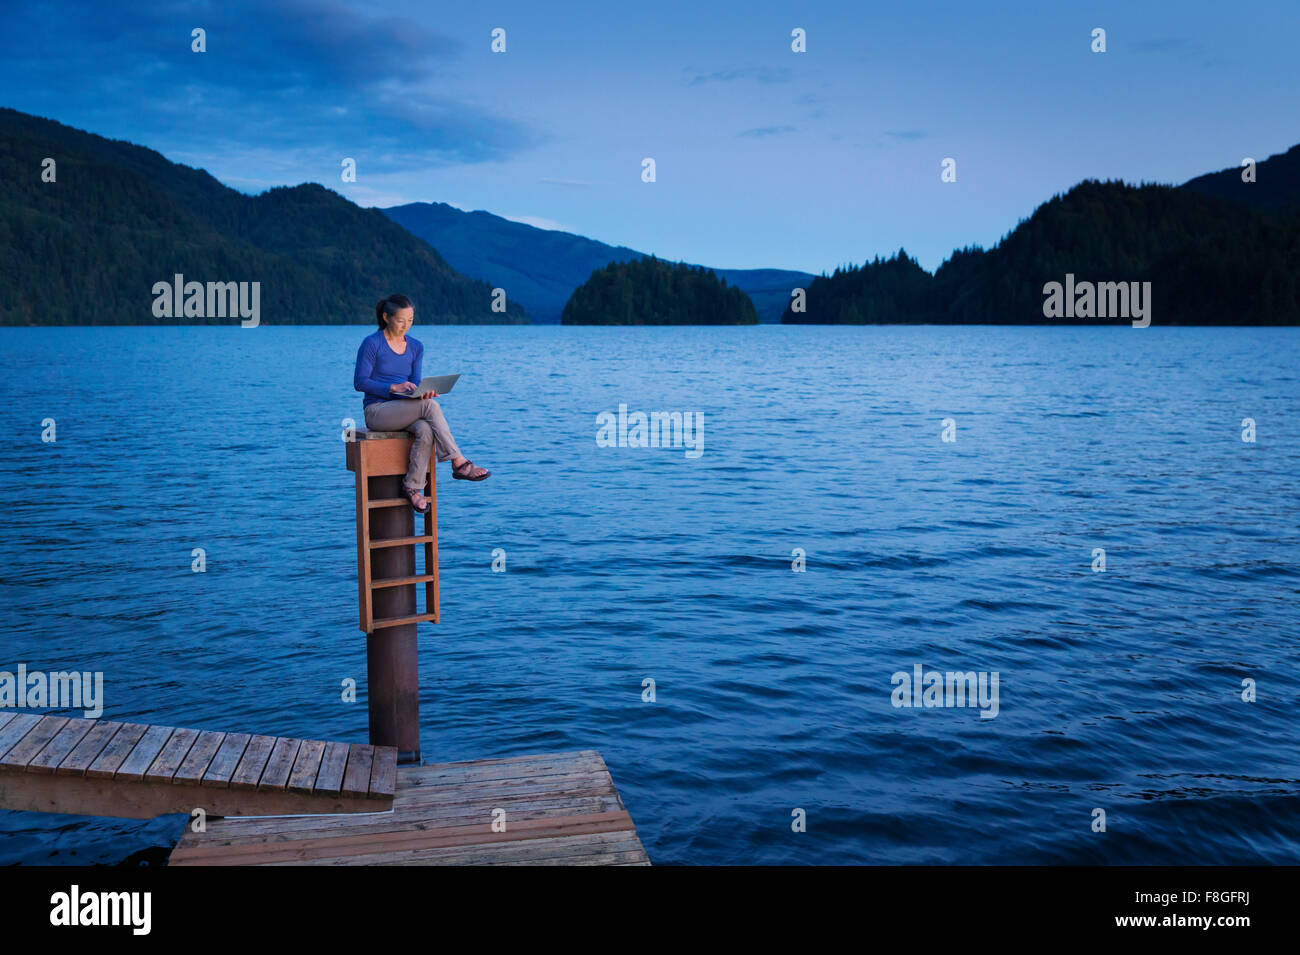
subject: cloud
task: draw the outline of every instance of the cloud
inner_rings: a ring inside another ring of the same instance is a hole
[[[542,183],[567,186],[584,187],[603,185],[609,185],[612,183],[594,181],[547,177],[541,177],[537,180]]]
[[[893,131],[885,131],[885,136],[898,141],[913,141],[927,138],[929,134],[925,130],[912,129],[907,130]]]
[[[686,82],[686,86],[697,86],[712,82],[732,82],[740,80],[755,80],[760,83],[769,84],[791,82],[791,72],[789,68],[757,67],[747,67],[735,69],[717,71],[706,74],[696,74]]]
[[[503,215],[502,217],[510,221],[528,225],[544,230],[570,232],[574,230],[554,220],[535,216],[523,216]]]
[[[737,136],[759,138],[796,132],[797,128],[790,125],[760,127],[742,131]]]
[[[1162,38],[1152,38],[1135,42],[1130,46],[1134,51],[1147,53],[1188,53],[1200,48],[1185,37],[1164,37]]]
[[[211,144],[214,156],[236,154],[240,148],[304,149],[301,164],[337,163],[342,156],[367,156],[371,171],[394,171],[503,160],[538,144],[543,137],[524,125],[473,101],[433,90],[445,88],[465,44],[412,19],[355,9],[337,0],[229,0],[181,5],[154,0],[122,5],[68,0],[57,4],[57,27],[46,4],[16,7],[0,39],[0,81],[6,89],[23,89],[32,75],[41,75],[40,89],[30,92],[31,108],[57,102],[63,120],[163,148],[173,143],[194,151],[199,144]],[[191,51],[191,29],[206,30],[206,53]]]

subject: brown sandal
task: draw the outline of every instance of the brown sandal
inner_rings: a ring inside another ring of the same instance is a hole
[[[483,468],[475,466],[472,461],[467,459],[464,463],[458,467],[453,467],[452,474],[453,479],[476,481],[480,481],[489,477],[491,472]]]
[[[427,497],[425,499],[425,507],[422,509],[416,506],[414,498],[417,493],[423,496],[423,491],[419,489],[413,490],[408,490],[404,489],[406,495],[414,511],[420,515],[425,515],[429,513],[431,503]]]

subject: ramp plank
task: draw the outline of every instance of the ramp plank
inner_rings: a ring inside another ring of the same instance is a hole
[[[99,721],[82,739],[56,769],[56,775],[69,775],[82,776],[124,724],[113,722]]]
[[[125,723],[118,731],[86,771],[85,775],[89,778],[112,778],[148,728],[145,724]]]
[[[96,721],[87,719],[75,719],[70,719],[59,733],[27,766],[27,772],[53,774],[59,765],[92,729]]]
[[[48,716],[40,719],[21,740],[8,750],[0,760],[0,768],[9,769],[25,769],[28,763],[50,742],[55,738],[68,722],[68,718]]]
[[[200,785],[218,788],[228,788],[240,761],[251,739],[249,734],[231,733],[226,736],[204,775]]]
[[[138,782],[143,781],[144,775],[175,731],[172,727],[150,726],[118,769],[115,778]]]

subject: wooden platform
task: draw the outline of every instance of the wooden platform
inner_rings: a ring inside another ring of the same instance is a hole
[[[362,816],[225,819],[209,822],[206,833],[186,832],[169,859],[171,865],[458,865],[481,864],[587,865],[649,865],[649,861],[601,755],[592,749],[578,752],[397,768],[397,786],[392,811]],[[493,831],[494,810],[504,810],[505,832]]]
[[[288,813],[354,813],[390,809],[395,788],[396,750],[391,747],[188,729],[0,711],[0,809],[142,818],[201,809],[210,817]]]

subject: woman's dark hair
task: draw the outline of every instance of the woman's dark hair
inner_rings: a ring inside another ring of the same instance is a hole
[[[413,304],[407,296],[400,294],[393,294],[379,301],[376,307],[376,314],[378,327],[382,332],[387,326],[387,319],[394,317],[399,310],[406,308],[414,308]]]

